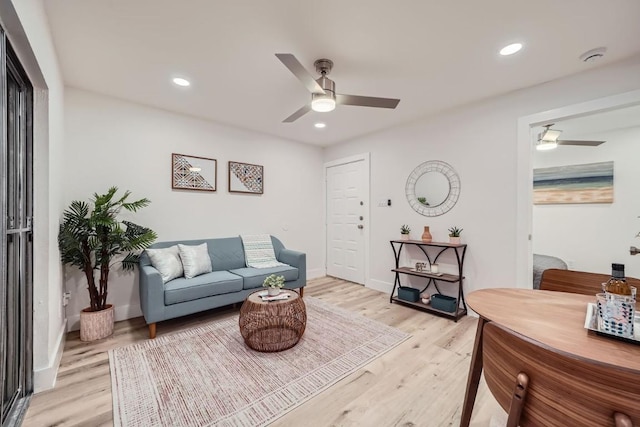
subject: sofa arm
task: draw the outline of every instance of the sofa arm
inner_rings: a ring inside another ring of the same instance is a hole
[[[142,311],[145,319],[148,324],[164,320],[164,284],[161,276],[158,270],[148,265],[140,267],[139,282],[140,302]]]
[[[278,257],[278,261],[282,262],[291,266],[298,268],[299,275],[298,280],[302,287],[306,285],[306,255],[305,253],[292,250],[288,249],[282,249],[279,253]]]

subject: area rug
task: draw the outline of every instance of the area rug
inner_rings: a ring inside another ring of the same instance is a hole
[[[252,350],[245,345],[238,326],[238,315],[181,332],[109,351],[115,426],[262,426],[268,424],[406,340],[410,335],[394,328],[311,297],[305,297],[307,312],[307,328],[300,342],[291,349],[276,353],[261,353]]]

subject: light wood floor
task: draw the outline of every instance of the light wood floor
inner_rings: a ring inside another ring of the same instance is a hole
[[[312,296],[372,318],[412,334],[411,338],[276,421],[273,426],[458,426],[477,320],[467,316],[456,322],[396,304],[389,304],[389,296],[350,282],[327,277],[309,281],[304,296]],[[80,342],[78,331],[68,334],[55,389],[34,395],[23,426],[112,426],[112,402],[108,355],[107,350],[147,339],[148,330],[142,317],[116,323],[113,337],[91,343]],[[169,321],[158,323],[158,336],[195,326],[202,322],[233,316],[239,310],[229,307]],[[481,384],[473,420],[473,426],[487,425],[495,404],[485,386]]]

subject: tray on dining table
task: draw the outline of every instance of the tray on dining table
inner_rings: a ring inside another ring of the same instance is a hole
[[[588,303],[584,327],[585,328],[594,332],[599,335],[604,336],[639,345],[640,345],[640,313],[636,312],[634,316],[634,333],[633,337],[627,337],[615,334],[599,329],[597,315],[597,303]]]

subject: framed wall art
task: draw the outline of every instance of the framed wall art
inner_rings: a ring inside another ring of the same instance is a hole
[[[533,204],[570,204],[593,203],[613,203],[614,168],[613,161],[596,163],[571,165],[534,169]]]
[[[172,153],[172,189],[205,191],[216,191],[217,181],[217,160],[215,159]]]
[[[259,165],[229,161],[228,165],[229,175],[228,179],[229,191],[231,193],[240,193],[263,194],[264,184],[263,166]]]

